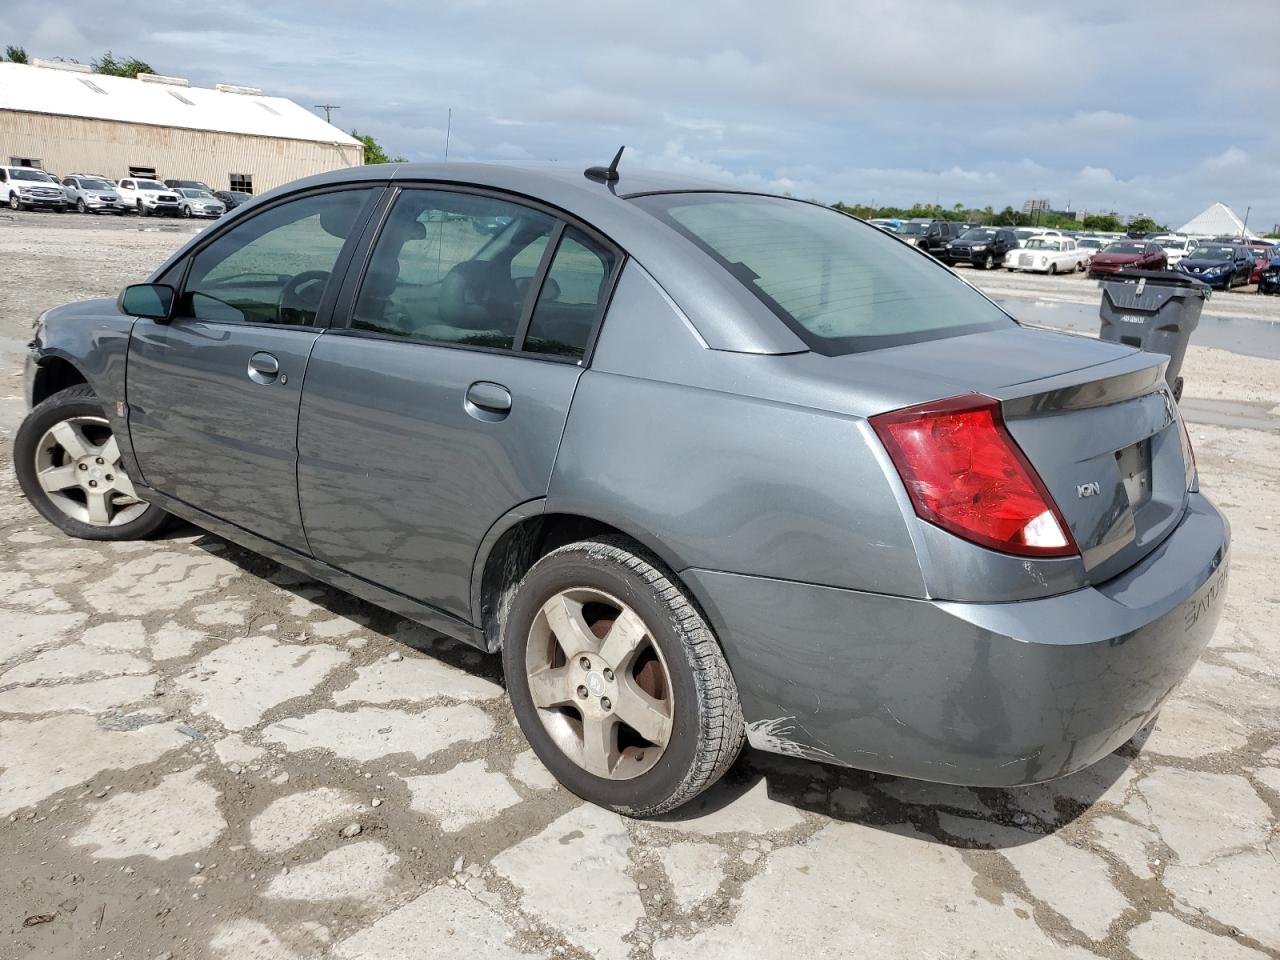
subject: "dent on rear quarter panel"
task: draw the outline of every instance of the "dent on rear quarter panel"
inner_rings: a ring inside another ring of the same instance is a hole
[[[699,370],[708,369],[708,379],[724,383],[712,366],[729,359],[742,364],[742,356],[705,349],[687,320],[646,273],[628,269],[616,291],[591,367],[579,381],[552,478],[546,510],[588,515],[633,533],[677,570],[696,567],[909,596],[923,596],[921,572],[900,508],[869,442],[869,428],[861,419],[696,386]]]

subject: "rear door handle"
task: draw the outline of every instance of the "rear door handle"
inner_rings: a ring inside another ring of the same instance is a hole
[[[260,351],[252,354],[249,359],[247,372],[250,379],[261,384],[268,384],[275,381],[279,373],[280,367],[278,359],[270,353]]]
[[[503,419],[509,414],[512,407],[512,397],[510,391],[503,385],[487,381],[479,381],[472,384],[467,390],[464,406],[468,414],[477,419],[490,422]]]

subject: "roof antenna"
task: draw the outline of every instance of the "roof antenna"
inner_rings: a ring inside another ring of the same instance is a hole
[[[594,166],[587,169],[583,174],[588,178],[599,182],[606,183],[617,181],[619,177],[617,169],[622,155],[626,145],[622,145],[618,150],[608,167]]]

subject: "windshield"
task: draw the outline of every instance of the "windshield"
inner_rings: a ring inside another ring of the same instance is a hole
[[[1103,252],[1108,254],[1129,255],[1135,255],[1142,254],[1145,249],[1144,245],[1137,243],[1129,243],[1122,242],[1118,243],[1113,243],[1106,247]]]
[[[1188,242],[1184,239],[1166,239],[1157,241],[1163,249],[1170,250],[1185,250]]]
[[[183,196],[190,198],[198,198],[211,200],[215,199],[206,191],[201,189],[191,188],[184,188],[179,191]]]
[[[905,235],[923,235],[927,230],[930,225],[928,223],[914,222],[908,222],[901,225],[898,232]]]
[[[98,179],[82,178],[79,183],[81,189],[100,190],[112,190],[113,186],[102,180]]]
[[[9,172],[11,179],[44,182],[52,182],[52,178],[43,172],[32,168],[11,168]]]
[[[973,242],[990,240],[994,238],[996,231],[989,229],[974,229],[968,231],[961,236],[959,240]]]
[[[244,192],[236,191],[228,191],[227,194],[237,200],[242,201],[249,199],[252,195]]]
[[[697,245],[740,282],[817,353],[836,355],[1011,326],[1014,322],[996,306],[944,268],[855,219],[820,205],[775,197],[705,193],[682,193],[642,196],[633,201]]]
[[[1234,248],[1227,246],[1202,246],[1190,254],[1190,259],[1201,260],[1215,260],[1234,259],[1235,253]]]
[[[157,191],[163,191],[168,189],[162,184],[156,181],[150,180],[138,180],[135,187],[140,190]]]
[[[1026,249],[1035,249],[1060,250],[1060,243],[1056,241],[1051,241],[1037,238],[1029,240],[1026,245]]]
[[[1101,241],[1090,239],[1081,239],[1077,241],[1079,246],[1095,249],[1101,249],[1103,245]]]

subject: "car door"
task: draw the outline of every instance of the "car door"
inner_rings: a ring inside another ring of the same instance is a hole
[[[352,245],[362,229],[377,189],[364,185],[287,198],[215,234],[187,256],[173,318],[165,323],[140,318],[133,328],[128,353],[127,403],[131,443],[145,482],[157,490],[261,536],[298,550],[306,550],[296,493],[296,428],[304,370],[313,344],[322,332],[340,278]]]
[[[479,543],[490,527],[514,506],[545,496],[569,406],[622,256],[603,239],[532,204],[478,192],[422,187],[402,190],[373,242],[363,277],[352,277],[339,302],[333,329],[316,344],[307,372],[299,421],[299,497],[306,534],[317,559],[469,621],[471,575]]]

